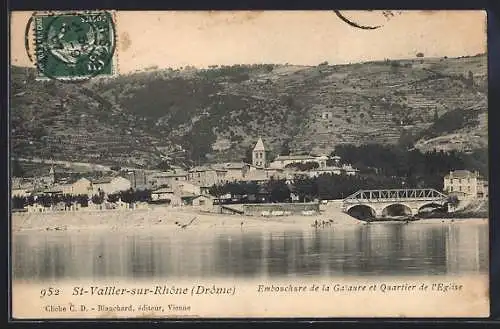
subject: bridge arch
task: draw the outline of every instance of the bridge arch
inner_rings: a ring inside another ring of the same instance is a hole
[[[356,205],[352,206],[347,209],[346,213],[355,218],[362,220],[364,220],[376,218],[376,210],[370,206],[361,204],[362,205]]]
[[[428,202],[430,203],[426,203],[420,206],[418,210],[418,213],[420,213],[428,211],[432,211],[438,209],[440,209],[444,207],[444,205],[436,202]]]
[[[382,217],[388,217],[407,216],[411,216],[412,212],[411,207],[403,203],[395,203],[388,205],[384,208],[383,209],[381,213]]]

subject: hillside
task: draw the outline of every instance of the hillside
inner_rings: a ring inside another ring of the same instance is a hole
[[[395,144],[406,138],[423,150],[440,149],[466,150],[485,147],[487,143],[487,68],[486,54],[473,57],[384,61],[345,65],[320,64],[314,67],[283,65],[262,65],[218,67],[202,70],[191,68],[147,71],[77,84],[52,81],[35,81],[33,69],[12,67],[11,109],[12,149],[14,156],[49,158],[100,163],[153,167],[167,156],[180,163],[216,160],[237,160],[243,157],[247,149],[260,135],[276,155],[286,141],[294,152],[330,152],[337,144],[346,143],[360,144],[367,143]]]

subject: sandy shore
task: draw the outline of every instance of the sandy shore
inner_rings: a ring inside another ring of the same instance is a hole
[[[356,219],[334,209],[327,209],[317,216],[292,216],[268,218],[256,216],[246,216],[209,213],[191,208],[180,209],[160,207],[150,209],[138,210],[118,210],[63,212],[31,213],[13,213],[12,218],[12,232],[36,231],[99,230],[117,231],[122,230],[166,230],[179,229],[181,225],[186,225],[186,229],[203,228],[235,228],[246,227],[263,228],[310,227],[316,220],[328,222],[333,226],[342,225],[368,225],[364,222]],[[489,219],[483,218],[438,219],[434,218],[410,222],[411,225],[418,224],[460,224],[487,223]],[[374,222],[369,225],[379,225],[390,222]]]
[[[180,208],[154,207],[150,209],[132,210],[114,210],[92,211],[29,213],[13,213],[12,218],[12,232],[18,232],[32,230],[40,231],[96,229],[107,230],[150,229],[177,229],[182,225],[188,224],[186,228],[202,227],[206,228],[229,227],[254,227],[277,226],[309,227],[316,221],[327,221],[334,225],[360,225],[364,223],[338,211],[326,211],[314,216],[300,216],[266,217],[234,215],[211,213],[193,208]]]

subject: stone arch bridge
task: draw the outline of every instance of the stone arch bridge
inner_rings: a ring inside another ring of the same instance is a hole
[[[427,208],[436,208],[445,206],[447,202],[448,196],[434,189],[389,189],[385,190],[361,190],[349,196],[343,200],[343,211],[351,216],[359,218],[403,216],[410,216],[415,215]]]

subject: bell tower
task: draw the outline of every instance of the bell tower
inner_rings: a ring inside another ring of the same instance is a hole
[[[258,167],[266,167],[267,164],[266,159],[266,152],[264,144],[262,138],[259,137],[258,141],[255,146],[252,153],[252,162],[253,166]]]

